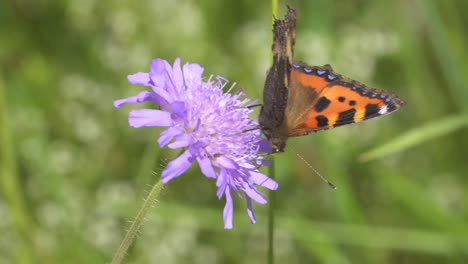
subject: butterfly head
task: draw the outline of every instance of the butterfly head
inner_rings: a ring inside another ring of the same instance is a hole
[[[286,146],[287,136],[283,136],[276,134],[274,130],[266,128],[262,128],[262,131],[270,143],[270,145],[272,149],[272,153],[284,152],[284,150]]]
[[[286,140],[279,138],[270,138],[269,140],[273,150],[273,153],[284,152],[284,148],[286,147]]]

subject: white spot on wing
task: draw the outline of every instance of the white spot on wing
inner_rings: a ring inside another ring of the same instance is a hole
[[[381,108],[380,109],[378,112],[381,116],[382,115],[388,112],[388,108],[386,105]]]

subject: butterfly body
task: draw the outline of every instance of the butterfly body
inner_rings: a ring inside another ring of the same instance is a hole
[[[263,97],[264,101],[259,118],[259,122],[263,132],[269,140],[274,152],[280,152],[284,151],[288,137],[301,136],[348,124],[354,123],[395,112],[403,106],[404,102],[391,92],[370,88],[359,82],[334,72],[330,65],[318,66],[310,66],[301,62],[293,62],[293,51],[295,39],[296,19],[295,10],[289,9],[285,19],[274,21],[273,64],[266,78]]]

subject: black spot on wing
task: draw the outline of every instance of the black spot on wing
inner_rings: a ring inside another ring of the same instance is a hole
[[[347,110],[339,113],[338,119],[334,125],[335,127],[347,124],[354,123],[354,116],[356,112],[356,109],[352,108],[352,109]]]
[[[367,104],[365,108],[365,114],[364,119],[367,119],[381,115],[377,112],[379,112],[380,108],[377,104]]]
[[[400,106],[401,105],[399,105],[393,101],[392,101],[388,104],[387,105],[387,109],[388,107],[387,111],[389,112],[393,112],[397,110]]]
[[[354,100],[350,100],[349,103],[350,106],[352,106],[356,105],[356,101]]]
[[[321,127],[328,126],[328,118],[326,116],[320,115],[315,117],[317,118],[316,119],[318,123],[318,127]]]
[[[341,96],[339,97],[338,98],[339,103],[340,102],[343,102],[347,99],[345,97]]]
[[[330,105],[331,101],[325,97],[323,96],[321,97],[320,97],[314,107],[315,111],[317,112],[321,112],[327,108]]]

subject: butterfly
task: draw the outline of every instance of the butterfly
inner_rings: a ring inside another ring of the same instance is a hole
[[[264,87],[263,102],[259,117],[259,123],[262,131],[269,141],[274,152],[283,152],[289,137],[302,136],[348,124],[360,122],[369,119],[389,114],[400,109],[405,103],[392,92],[370,88],[357,81],[336,73],[330,65],[318,66],[311,66],[301,62],[294,62],[293,58],[296,29],[296,11],[288,6],[288,11],[284,20],[275,20],[273,28],[274,37],[273,44],[273,64],[268,72]]]

